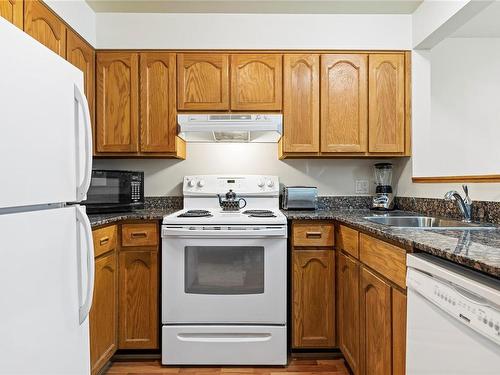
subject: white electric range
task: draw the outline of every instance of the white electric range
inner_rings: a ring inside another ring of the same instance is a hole
[[[204,364],[209,365],[283,365],[287,363],[286,315],[287,251],[287,230],[286,217],[279,211],[279,182],[277,176],[236,175],[232,176],[205,175],[201,176],[185,176],[183,185],[184,210],[163,217],[162,233],[162,363],[168,365]],[[224,212],[220,206],[218,194],[224,195],[230,190],[234,191],[245,207],[235,212]]]

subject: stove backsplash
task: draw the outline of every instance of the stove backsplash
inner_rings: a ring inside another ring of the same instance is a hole
[[[151,196],[149,197],[145,197],[145,209],[169,209],[167,210],[176,209],[181,210],[183,207],[183,196],[157,196],[153,197]]]

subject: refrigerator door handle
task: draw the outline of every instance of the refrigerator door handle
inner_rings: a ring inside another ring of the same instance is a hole
[[[86,252],[87,274],[87,282],[86,295],[83,304],[79,308],[79,321],[81,325],[88,316],[92,305],[93,293],[95,277],[94,272],[95,267],[93,242],[91,225],[87,216],[80,206],[76,205],[76,212],[77,222],[82,224],[84,228],[85,241],[87,250]],[[81,246],[80,240],[77,246]],[[81,280],[79,280],[79,281],[81,285]]]
[[[92,134],[90,112],[87,100],[78,85],[74,84],[74,97],[83,110],[84,128],[84,135],[85,139],[84,143],[85,147],[84,151],[85,153],[84,162],[85,160],[83,178],[81,184],[77,188],[77,201],[79,202],[85,199],[91,181],[92,163]],[[81,151],[77,145],[77,147],[79,154],[79,159],[81,156]],[[75,121],[79,121],[78,116],[75,116]]]

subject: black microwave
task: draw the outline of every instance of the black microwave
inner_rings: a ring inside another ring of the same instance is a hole
[[[87,213],[99,213],[124,212],[144,208],[144,172],[111,170],[93,170],[90,186],[87,195],[87,200],[82,202],[86,207]]]

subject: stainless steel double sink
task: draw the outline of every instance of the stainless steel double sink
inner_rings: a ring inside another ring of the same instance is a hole
[[[472,223],[456,220],[425,216],[406,216],[394,215],[394,216],[390,215],[377,215],[364,217],[364,219],[374,223],[381,224],[397,228],[425,229],[444,230],[477,230],[496,229],[496,225],[485,223]]]

